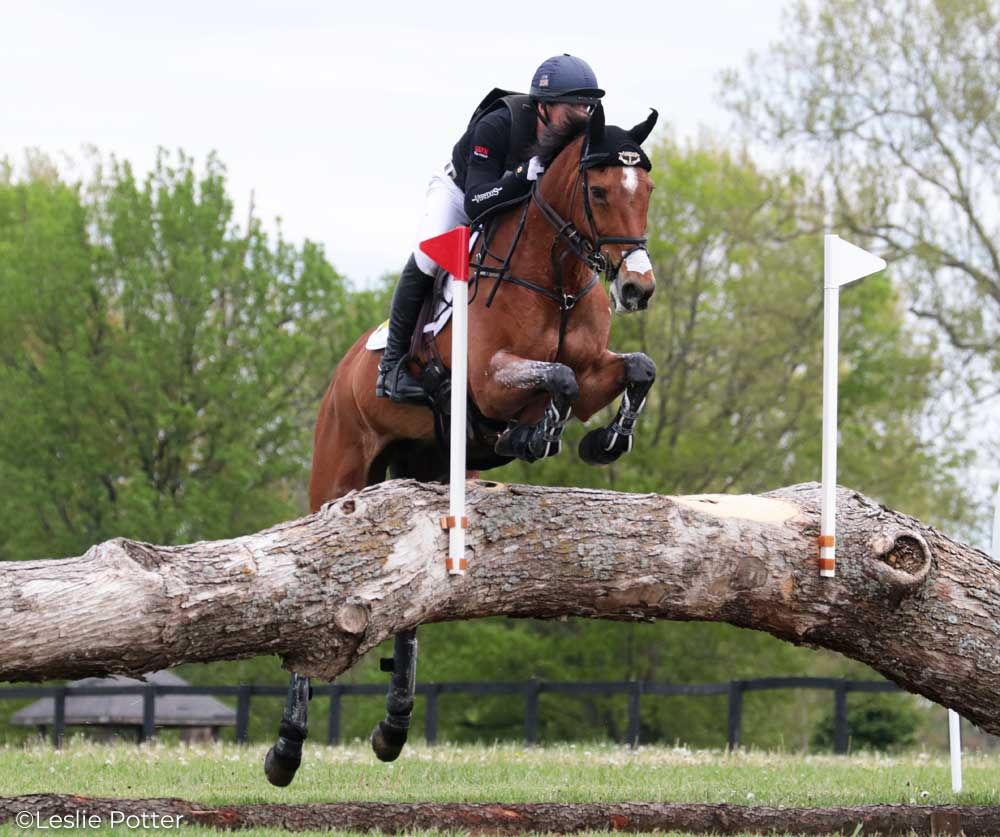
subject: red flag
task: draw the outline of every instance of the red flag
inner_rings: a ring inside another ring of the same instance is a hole
[[[445,233],[418,243],[420,250],[453,276],[458,281],[469,281],[469,250],[470,230],[469,226],[459,226]]]

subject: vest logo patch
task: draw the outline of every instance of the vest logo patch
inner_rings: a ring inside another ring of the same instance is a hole
[[[629,166],[633,166],[640,162],[641,157],[639,153],[634,151],[620,151],[618,154],[619,161],[625,165]]]
[[[477,204],[483,201],[499,195],[502,191],[503,187],[497,186],[490,190],[479,194],[474,195],[471,199],[472,202]]]
[[[490,153],[488,147],[478,145],[474,147],[473,152],[474,156],[484,158],[488,158]]]

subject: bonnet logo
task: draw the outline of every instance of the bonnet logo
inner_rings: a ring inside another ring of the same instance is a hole
[[[630,166],[634,166],[640,161],[641,157],[639,153],[634,151],[620,151],[618,154],[618,159],[625,165]]]

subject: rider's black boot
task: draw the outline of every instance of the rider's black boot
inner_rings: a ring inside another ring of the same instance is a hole
[[[428,398],[423,388],[407,369],[406,358],[413,332],[424,298],[431,288],[434,277],[424,274],[417,265],[415,257],[411,254],[399,278],[392,301],[386,347],[379,368],[375,388],[376,397],[389,397],[393,402],[428,404]]]

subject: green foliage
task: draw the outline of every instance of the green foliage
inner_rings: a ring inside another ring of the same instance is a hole
[[[815,191],[826,196],[827,227],[875,249],[891,261],[892,280],[904,290],[901,299],[926,332],[939,342],[938,413],[928,435],[947,434],[946,448],[959,444],[981,448],[981,466],[993,469],[1000,453],[994,421],[1000,384],[1000,236],[996,199],[1000,189],[1000,115],[996,92],[1000,87],[1000,5],[984,0],[886,0],[877,4],[861,0],[799,0],[790,4],[782,35],[764,55],[750,57],[744,69],[725,73],[720,92],[741,123],[746,143],[763,145],[773,160],[801,160],[823,175]],[[984,484],[974,496],[973,522],[959,528],[966,539],[988,541],[989,491]],[[866,449],[848,437],[843,448],[859,453]],[[885,477],[901,486],[907,479],[888,469]],[[897,366],[885,365],[883,374],[892,374]],[[958,509],[946,498],[950,515]]]
[[[77,554],[100,541],[120,535],[165,544],[231,536],[261,529],[304,510],[292,494],[310,463],[311,427],[319,398],[337,359],[355,337],[359,306],[316,244],[291,245],[280,237],[271,242],[255,217],[242,229],[235,223],[222,165],[212,156],[199,174],[190,158],[161,153],[153,171],[139,182],[128,164],[112,160],[86,188],[36,176],[0,180],[0,265],[6,298],[0,314],[0,413],[5,431],[0,441],[0,482],[18,489],[4,492],[0,515],[0,558],[11,559]]]
[[[847,719],[850,748],[856,750],[898,751],[914,745],[922,717],[916,707],[913,695],[853,693],[849,695]],[[831,706],[818,723],[811,738],[811,744],[815,749],[832,750],[835,742],[834,711]]]

